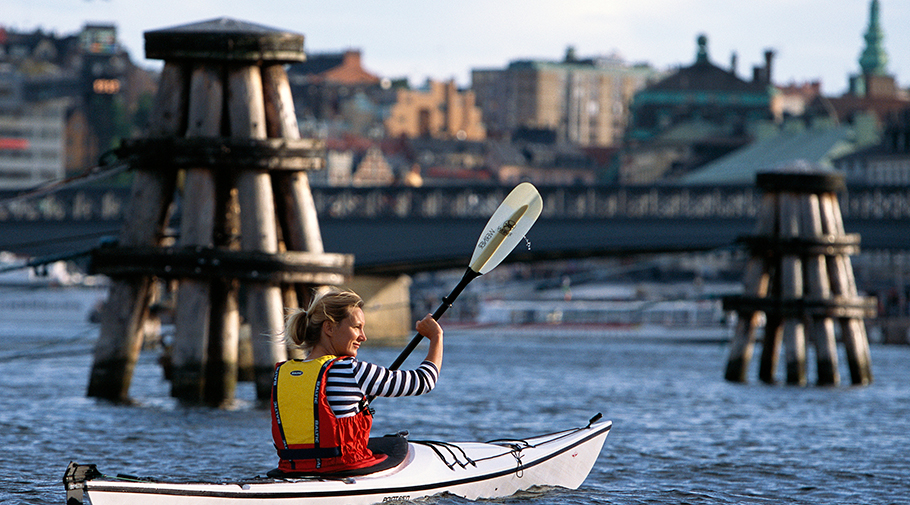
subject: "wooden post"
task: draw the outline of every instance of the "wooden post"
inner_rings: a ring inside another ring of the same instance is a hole
[[[773,384],[777,382],[775,376],[781,348],[783,327],[782,320],[776,316],[766,316],[766,323],[759,369],[759,379],[766,384]]]
[[[751,361],[754,350],[755,336],[762,315],[756,310],[749,313],[745,313],[738,319],[733,338],[725,376],[728,381],[739,382],[746,382],[748,365]],[[760,258],[751,258],[747,264],[743,283],[745,292],[757,297],[765,296],[768,285],[768,276]]]
[[[738,311],[740,322],[732,344],[725,377],[732,381],[743,382],[751,353],[752,326],[758,312],[764,313],[767,319],[759,372],[760,380],[773,384],[781,343],[785,348],[787,384],[806,385],[807,331],[816,353],[819,385],[835,385],[839,382],[837,353],[833,319],[838,318],[854,385],[871,383],[869,348],[862,318],[875,316],[875,299],[858,297],[849,256],[858,252],[859,235],[845,233],[835,192],[844,188],[843,177],[829,172],[779,172],[758,174],[758,183],[766,192],[765,203],[771,194],[775,205],[763,204],[756,235],[741,239],[749,245],[753,256],[748,265],[744,282],[744,295],[724,299],[725,309]],[[768,286],[760,286],[763,278],[768,280]]]
[[[210,295],[211,309],[208,344],[204,370],[204,403],[214,406],[228,407],[232,404],[239,378],[239,348],[240,320],[238,294],[239,290],[239,283],[236,279],[225,277],[212,278],[205,277],[210,284]],[[239,213],[240,209],[233,176],[216,177],[215,230],[214,244],[217,249],[237,250],[234,238],[240,234]]]
[[[751,361],[754,349],[756,331],[762,318],[762,314],[757,310],[741,312],[737,321],[725,375],[726,380],[736,382],[746,382],[747,378],[748,366]],[[744,292],[747,296],[762,298],[768,296],[769,280],[768,268],[764,258],[754,256],[748,260],[743,281]],[[758,234],[769,235],[775,230],[776,198],[771,193],[763,196],[762,205],[756,230]]]
[[[307,172],[303,171],[275,173],[272,178],[273,188],[276,199],[278,219],[287,249],[302,252],[323,253],[324,249],[315,205],[309,183]],[[299,139],[300,137],[289,80],[283,65],[265,65],[262,70],[266,122],[269,137],[292,139]],[[312,296],[311,292],[319,286],[308,284],[298,284],[294,286],[286,286],[283,295],[286,307],[307,307]],[[302,353],[295,347],[289,346],[288,352],[290,357],[303,358]]]
[[[151,276],[132,278],[114,278],[101,317],[102,321],[94,352],[94,360],[87,392],[88,396],[117,401],[127,401],[134,368],[138,360],[143,341],[143,331],[154,284]],[[158,244],[175,188],[174,172],[158,166],[158,170],[136,170],[128,211],[120,236],[120,244],[124,246],[153,246]],[[183,103],[187,100],[183,90],[184,72],[182,66],[170,62],[164,66],[150,121],[150,134],[163,136],[174,135],[179,131],[185,118]]]
[[[869,385],[872,381],[871,362],[869,346],[865,328],[862,320],[855,317],[840,317],[840,321],[842,339],[844,343],[851,375],[851,380],[854,385]],[[834,295],[848,299],[857,299],[858,295],[851,262],[849,256],[841,255],[834,258],[829,264],[829,273]],[[822,211],[822,224],[833,234],[844,234],[844,227],[838,201],[834,198],[823,200]]]
[[[307,173],[303,171],[275,173],[272,179],[278,212],[278,218],[286,246],[290,250],[317,253],[322,253],[324,249],[315,206],[311,192]],[[263,68],[262,75],[268,131],[270,137],[293,139],[300,138],[288,76],[283,67],[278,65],[268,65]],[[307,307],[312,296],[311,292],[319,286],[299,284],[295,288],[288,285],[288,290],[294,290],[293,295],[286,293],[284,298],[297,300],[298,304],[289,306]],[[299,351],[291,350],[292,354],[299,354]]]
[[[811,318],[809,336],[815,347],[817,367],[818,385],[837,385],[839,380],[837,350],[833,322],[832,318],[821,315],[816,315]],[[830,280],[827,271],[828,258],[822,254],[807,255],[806,262],[806,283],[809,289],[808,298],[815,300],[827,300],[831,298]],[[833,194],[825,194],[821,196],[814,194],[810,194],[803,200],[802,227],[802,236],[821,237],[825,235],[821,219],[822,200],[834,198]]]
[[[246,318],[250,326],[257,395],[259,399],[266,399],[270,396],[272,378],[276,363],[287,359],[286,348],[280,340],[283,328],[283,307],[280,287],[270,283],[253,283],[246,287]],[[247,251],[256,251],[272,254],[278,252],[275,206],[270,175],[267,170],[245,170],[239,174],[237,183],[241,213],[241,249]],[[247,65],[229,69],[229,94],[228,107],[232,136],[242,138],[265,139],[267,135],[262,80],[259,67]]]
[[[229,407],[234,399],[238,377],[239,367],[238,363],[240,320],[238,302],[238,283],[232,279],[212,280],[212,306],[211,337],[208,343],[204,382],[204,402],[209,405]]]
[[[804,314],[790,314],[784,318],[782,336],[786,353],[787,379],[788,384],[806,385],[805,361],[806,357],[805,332],[802,318]],[[804,291],[802,261],[800,255],[795,251],[784,255],[781,259],[781,297],[782,303],[792,305],[802,299]],[[783,240],[799,239],[800,235],[800,196],[793,193],[786,192],[780,195],[781,209],[780,235]]]
[[[211,283],[205,279],[186,278],[181,280],[177,290],[175,316],[175,334],[171,352],[172,368],[172,395],[182,400],[200,403],[204,398],[206,360],[212,312],[211,297]],[[216,182],[211,167],[186,169],[183,193],[181,226],[179,243],[180,247],[201,249],[214,247],[214,239],[216,204]],[[221,123],[223,106],[222,75],[219,66],[207,62],[193,67],[190,85],[188,121],[186,137],[218,137],[221,133]]]
[[[279,216],[285,231],[285,238],[291,250],[319,253],[323,252],[323,244],[315,207],[306,172],[297,171],[277,174],[274,180],[277,189],[276,193],[283,197],[284,210]],[[287,75],[282,67],[273,65],[265,68],[263,74],[263,80],[266,92],[265,98],[266,110],[269,120],[270,136],[281,138],[300,139],[299,130],[293,107],[293,101]]]
[[[782,339],[782,320],[779,313],[766,311],[766,322],[759,368],[759,379],[768,384],[776,383],[775,373],[779,358]],[[764,227],[769,236],[776,236],[780,234],[781,215],[783,211],[780,194],[771,193],[773,205],[769,216],[765,216],[764,220],[774,223],[769,227]],[[775,261],[767,266],[769,278],[773,280],[769,289],[768,295],[774,299],[781,299],[782,274],[779,261]]]

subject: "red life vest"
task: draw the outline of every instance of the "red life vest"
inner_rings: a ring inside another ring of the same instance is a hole
[[[342,357],[324,356],[311,361],[293,360],[280,363],[276,366],[271,397],[272,409],[272,435],[280,460],[278,469],[284,472],[329,473],[371,466],[385,459],[386,455],[374,455],[367,447],[372,421],[369,411],[365,409],[351,417],[337,418],[332,411],[325,394],[327,371]]]

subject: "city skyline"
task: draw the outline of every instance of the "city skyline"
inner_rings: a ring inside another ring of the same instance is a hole
[[[708,35],[711,62],[728,69],[735,51],[738,76],[749,80],[752,67],[763,63],[763,51],[774,49],[773,79],[777,85],[821,80],[824,93],[837,96],[846,90],[848,77],[859,72],[859,56],[865,43],[862,37],[868,25],[869,0],[766,0],[762,2],[732,2],[720,0],[641,0],[637,2],[568,0],[556,8],[539,0],[488,2],[470,0],[448,5],[408,0],[365,3],[342,0],[333,3],[278,0],[263,5],[232,0],[158,1],[153,9],[143,9],[126,0],[18,0],[6,7],[1,24],[10,30],[31,31],[38,28],[61,35],[76,33],[87,23],[116,24],[120,41],[136,63],[145,67],[160,67],[160,61],[144,59],[143,32],[221,17],[229,17],[305,35],[305,52],[318,53],[355,49],[362,50],[365,69],[387,78],[408,77],[412,84],[421,84],[425,79],[446,80],[454,78],[461,86],[469,86],[472,68],[501,68],[516,59],[560,60],[571,45],[580,57],[605,56],[616,53],[629,63],[646,62],[661,70],[694,63],[697,35]],[[910,31],[903,29],[910,20],[910,2],[880,0],[884,45],[889,57],[887,69],[903,88],[910,82]]]

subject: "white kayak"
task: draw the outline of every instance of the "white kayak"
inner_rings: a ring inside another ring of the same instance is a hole
[[[70,463],[64,477],[68,505],[79,505],[88,502],[92,505],[127,504],[209,505],[298,504],[370,504],[383,502],[412,500],[445,492],[471,500],[499,498],[535,487],[560,487],[576,489],[583,483],[596,461],[612,425],[611,421],[600,420],[599,413],[586,426],[538,436],[482,442],[450,442],[407,441],[407,454],[398,466],[372,474],[348,477],[259,478],[220,482],[164,482],[128,477],[112,477],[101,474],[95,466]]]

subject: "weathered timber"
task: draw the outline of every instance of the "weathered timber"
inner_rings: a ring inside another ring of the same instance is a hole
[[[212,319],[210,325],[211,337],[208,342],[203,391],[203,401],[207,404],[215,406],[230,406],[235,395],[239,368],[239,340],[240,320],[238,298],[239,285],[235,279],[216,279],[211,282],[211,305],[219,310],[212,310]]]
[[[758,308],[749,310],[740,310],[735,330],[725,374],[725,378],[730,381],[745,382],[747,370],[753,354],[756,337],[756,333],[763,315]],[[761,255],[754,255],[748,260],[743,281],[743,288],[744,296],[748,296],[758,299],[763,299],[767,296],[770,278],[766,257]],[[756,233],[760,235],[770,235],[776,227],[774,223],[776,200],[773,194],[768,193],[763,196],[756,226]]]
[[[273,172],[273,190],[276,195],[276,204],[279,226],[282,232],[284,244],[288,250],[315,253],[322,253],[324,249],[315,206],[309,184],[308,175],[303,171],[295,172]],[[265,109],[267,121],[268,135],[293,141],[299,140],[299,130],[293,105],[293,100],[287,74],[281,65],[266,65],[262,71]],[[295,290],[293,296],[286,292],[285,298],[298,300],[299,305],[286,305],[306,307],[312,296],[312,292],[319,284],[299,283],[293,286],[285,285],[285,291]],[[292,349],[292,353],[300,353]]]
[[[836,340],[832,318],[823,315],[809,314],[809,338],[815,345],[818,385],[838,385],[839,379]],[[808,289],[807,296],[813,299],[824,300],[831,299],[830,281],[827,272],[828,258],[825,253],[817,253],[806,247],[805,273]],[[816,194],[809,194],[802,201],[801,235],[815,237],[826,235],[822,226],[821,198]],[[843,251],[836,254],[845,254]],[[827,255],[833,256],[832,252]]]
[[[247,320],[250,326],[257,398],[269,398],[275,363],[287,359],[286,347],[280,340],[284,318],[281,291],[277,284],[255,283],[248,285],[246,292]],[[245,170],[238,174],[238,184],[241,225],[241,248],[245,251],[255,251],[271,254],[278,253],[278,244],[275,206],[269,171],[263,170]],[[262,81],[259,66],[244,66],[228,69],[229,113],[232,136],[248,138],[265,138],[267,133]]]
[[[93,250],[91,255],[94,272],[117,278],[146,275],[170,279],[188,278],[207,279],[218,277],[237,279],[244,282],[295,283],[323,285],[336,285],[344,283],[353,273],[353,260],[350,255],[331,253],[313,253],[289,251],[271,254],[254,251],[238,251],[205,247],[171,247],[167,248],[106,246]]]
[[[278,215],[289,250],[323,253],[323,244],[315,207],[306,172],[297,171],[289,173],[274,173],[273,180],[282,210]],[[299,140],[299,130],[293,108],[293,101],[287,75],[281,66],[271,65],[263,69],[263,80],[265,96],[265,109],[268,119],[269,135],[295,141]]]
[[[730,381],[745,382],[747,369],[753,354],[756,335],[756,331],[760,324],[761,314],[759,310],[743,310],[740,314],[735,330],[725,374],[725,378]],[[763,259],[754,257],[748,260],[743,281],[744,292],[749,293],[756,297],[764,297],[768,288],[768,278]]]
[[[178,138],[168,137],[125,140],[116,151],[120,157],[128,160],[132,168],[181,169],[208,166],[216,170],[242,170],[258,168],[273,171],[288,171],[292,172],[321,169],[323,165],[324,142],[317,139],[252,139],[221,137],[217,136],[204,138]]]
[[[87,390],[88,396],[117,401],[127,401],[134,368],[142,346],[143,330],[152,294],[153,280],[148,276],[137,276],[129,279],[115,279],[112,283],[102,315],[99,336],[94,352],[94,360]],[[120,234],[120,243],[125,246],[154,246],[158,244],[175,189],[175,179],[166,172],[151,168],[136,171],[127,216]],[[150,122],[150,131],[157,135],[174,135],[180,130],[185,120],[184,107],[186,96],[184,89],[184,67],[169,62],[163,68]]]
[[[310,188],[307,171],[297,171],[295,172],[273,172],[272,180],[273,190],[276,195],[276,207],[279,227],[282,232],[284,245],[287,250],[304,252],[322,255],[324,248],[315,205]],[[269,137],[283,138],[290,142],[299,142],[299,129],[294,108],[290,85],[287,74],[282,65],[265,65],[262,70],[266,122]],[[309,282],[301,282],[283,285],[283,296],[286,307],[308,307],[315,289],[322,285],[338,284],[338,282],[320,282],[315,279]],[[289,357],[298,358],[304,357],[301,349],[288,342]],[[324,158],[320,157],[320,161],[324,162]]]
[[[165,59],[164,79],[153,116],[164,126],[152,127],[150,138],[125,141],[117,152],[139,173],[160,183],[158,209],[133,199],[141,207],[117,244],[96,248],[92,253],[93,271],[113,278],[112,296],[133,301],[107,311],[106,317],[113,321],[111,339],[141,324],[148,311],[150,287],[155,279],[168,279],[176,283],[175,335],[169,351],[171,394],[186,402],[230,405],[238,378],[238,346],[241,316],[250,330],[258,398],[267,399],[275,363],[287,358],[287,347],[281,340],[285,306],[293,307],[307,300],[313,286],[342,283],[353,274],[352,256],[323,253],[316,212],[305,171],[323,167],[324,143],[299,137],[283,62],[304,60],[301,36],[221,17],[215,20],[146,33],[148,57]],[[173,194],[179,194],[180,232],[175,246],[160,240],[165,217],[161,209],[170,208]],[[116,377],[108,395],[126,397],[129,371]],[[126,347],[138,350],[134,337]],[[145,182],[135,192],[149,191]],[[118,374],[105,373],[105,380]]]
[[[766,320],[758,379],[768,383],[776,382],[775,373],[782,345],[786,358],[786,380],[788,384],[803,385],[807,383],[806,360],[810,342],[816,354],[819,385],[837,385],[839,380],[834,320],[839,321],[853,384],[871,383],[868,342],[863,319],[877,315],[875,299],[858,296],[849,256],[859,251],[859,235],[845,233],[835,192],[844,190],[843,177],[832,173],[811,172],[772,172],[759,174],[756,181],[766,193],[754,235],[742,238],[752,255],[746,270],[743,295],[724,298],[724,308],[738,312],[739,320],[731,345],[725,376],[730,381],[745,382],[759,315],[764,314]]]
[[[802,314],[784,318],[782,335],[786,357],[786,379],[788,384],[806,385],[805,359],[806,348],[805,339],[805,331]],[[781,284],[780,295],[783,305],[804,298],[803,269],[802,255],[790,253],[784,255],[781,259]],[[786,192],[781,194],[780,236],[784,240],[800,236],[800,197],[794,193]]]
[[[868,339],[863,321],[855,317],[840,317],[839,321],[851,376],[851,382],[855,385],[866,385],[872,383],[871,360]],[[849,299],[857,299],[858,295],[850,256],[840,255],[833,258],[829,265],[829,274],[831,281],[833,296]],[[833,198],[825,201],[822,207],[822,220],[823,226],[829,233],[840,234],[844,233],[844,227],[839,202]]]
[[[146,57],[152,59],[197,61],[202,60],[228,61],[252,64],[261,62],[286,63],[305,61],[305,55],[303,51],[304,35],[287,32],[248,22],[224,17],[165,29],[144,32]]]
[[[187,277],[181,280],[177,289],[175,313],[175,332],[170,354],[172,369],[171,391],[174,397],[191,402],[200,402],[204,400],[205,368],[208,355],[212,309],[211,300],[211,282]],[[182,205],[182,215],[179,242],[180,247],[214,247],[215,214],[216,210],[216,181],[212,170],[208,166],[186,169]],[[215,137],[221,134],[223,102],[223,82],[221,67],[211,63],[194,65],[191,76],[186,137]]]

